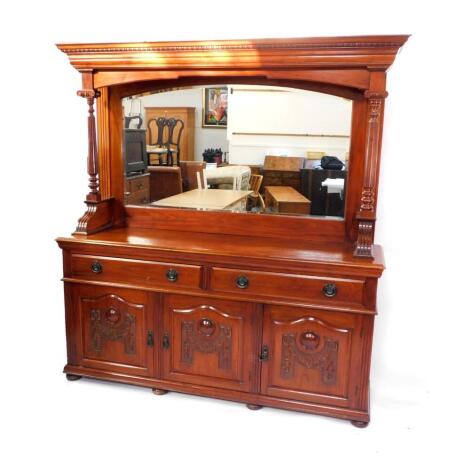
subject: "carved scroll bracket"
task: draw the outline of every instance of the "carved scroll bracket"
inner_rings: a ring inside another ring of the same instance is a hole
[[[374,230],[376,217],[376,200],[379,162],[381,146],[382,116],[384,101],[387,96],[387,91],[377,91],[369,90],[364,93],[368,104],[366,128],[367,132],[366,139],[364,169],[364,177],[359,210],[356,217],[358,222],[358,235],[355,248],[354,255],[362,257],[373,257]]]
[[[108,200],[102,201],[99,189],[98,166],[97,138],[96,131],[96,122],[94,112],[95,101],[100,95],[98,91],[93,88],[92,83],[92,73],[83,73],[83,83],[84,89],[78,91],[77,95],[87,100],[88,108],[88,144],[87,167],[89,178],[89,192],[86,197],[87,212],[79,219],[75,234],[89,234],[97,232],[112,226],[112,200]]]

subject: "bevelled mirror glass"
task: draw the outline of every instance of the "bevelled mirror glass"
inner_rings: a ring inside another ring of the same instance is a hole
[[[122,102],[124,116],[123,129],[123,154],[125,165],[125,201],[126,205],[273,214],[344,218],[345,188],[348,175],[352,101],[347,99],[327,94],[291,88],[254,85],[232,85],[228,84],[162,90],[124,98]]]

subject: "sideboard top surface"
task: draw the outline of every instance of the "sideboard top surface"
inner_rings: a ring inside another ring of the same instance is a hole
[[[280,263],[280,267],[287,268],[310,267],[327,269],[332,267],[348,273],[355,272],[362,276],[380,277],[384,269],[384,260],[382,247],[375,245],[374,258],[354,258],[353,253],[353,245],[349,243],[335,243],[299,240],[293,239],[288,240],[272,238],[232,235],[224,237],[220,235],[208,233],[187,233],[185,238],[180,231],[120,228],[85,236],[78,235],[58,238],[57,241],[62,248],[77,249],[84,246],[96,251],[99,246],[105,252],[108,247],[122,255],[127,252],[139,256],[145,255],[170,254],[180,257],[186,256],[190,259],[201,260],[206,256],[217,259],[221,262],[225,260],[239,263],[260,262],[264,265]]]

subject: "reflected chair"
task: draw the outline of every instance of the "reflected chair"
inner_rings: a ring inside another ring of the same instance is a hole
[[[203,172],[203,177],[205,185],[215,186],[219,189],[248,190],[249,188],[249,179],[251,175],[251,170],[248,166],[232,165],[213,168],[206,168]]]
[[[249,185],[249,189],[254,192],[253,193],[249,195],[249,198],[254,200],[255,204],[256,207],[258,203],[260,203],[261,208],[263,212],[265,209],[265,203],[262,196],[259,191],[262,183],[263,177],[262,175],[252,175],[250,176]]]
[[[202,179],[203,171],[206,167],[206,162],[200,161],[182,161],[179,165],[181,169],[182,180],[183,186],[183,191],[187,191],[199,188],[198,181],[198,175],[200,175],[200,182]]]
[[[147,124],[148,130],[148,141],[147,151],[149,158],[149,165],[155,165],[156,163],[153,159],[157,157],[159,166],[164,164],[163,157],[168,155],[168,148],[164,142],[164,134],[165,128],[167,124],[167,119],[163,117],[149,119]]]
[[[180,149],[181,139],[184,127],[184,123],[183,120],[175,118],[168,118],[167,122],[168,132],[168,140],[166,144],[165,144],[168,150],[167,159],[167,165],[172,166],[174,165],[175,160],[178,167],[180,164]]]
[[[150,177],[150,201],[152,202],[184,192],[183,191],[181,173],[180,167],[160,166],[149,166],[148,170]]]
[[[159,165],[163,165],[164,161],[163,159],[166,155],[166,164],[169,166],[173,166],[176,159],[176,165],[179,166],[180,160],[180,152],[181,138],[184,127],[184,123],[181,119],[161,117],[153,118],[148,121],[149,138],[148,153],[151,157],[157,156]],[[150,164],[154,164],[151,160]]]

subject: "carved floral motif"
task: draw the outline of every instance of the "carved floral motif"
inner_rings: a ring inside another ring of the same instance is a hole
[[[99,308],[90,310],[90,331],[91,345],[95,351],[99,352],[103,349],[104,345],[107,341],[122,341],[124,344],[124,350],[126,354],[131,355],[135,354],[136,350],[135,333],[135,317],[129,313],[114,307],[109,307],[103,309]]]
[[[335,384],[337,375],[338,341],[324,337],[324,344],[321,351],[309,352],[313,347],[317,347],[317,341],[319,337],[316,334],[312,342],[312,347],[305,348],[305,352],[301,349],[298,343],[296,334],[289,333],[282,336],[281,360],[280,373],[282,378],[287,379],[292,379],[295,374],[295,367],[297,363],[308,369],[319,370],[322,382],[329,385]],[[303,334],[300,334],[298,340],[303,343]]]
[[[230,327],[222,324],[217,325],[211,320],[205,318],[198,321],[183,321],[181,327],[182,340],[181,349],[181,360],[183,363],[192,364],[193,360],[193,355],[195,351],[207,354],[214,353],[218,353],[218,366],[222,369],[230,369],[232,360],[232,335]]]

